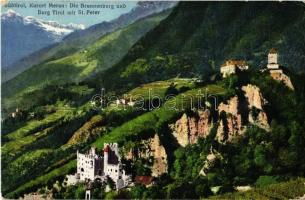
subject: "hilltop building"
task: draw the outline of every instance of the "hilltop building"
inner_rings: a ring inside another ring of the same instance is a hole
[[[270,75],[274,80],[281,81],[288,87],[293,90],[294,90],[294,88],[291,81],[289,76],[286,75],[280,67],[278,63],[278,53],[276,49],[272,48],[269,52],[268,55],[268,59],[267,70],[269,70]]]
[[[270,75],[274,80],[282,82],[288,87],[293,90],[294,90],[294,88],[289,76],[286,75],[283,71],[278,62],[278,53],[276,49],[273,48],[269,50],[268,56],[268,60],[267,67],[260,71],[263,72],[267,71],[271,74]],[[220,70],[221,73],[223,78],[224,78],[232,74],[235,74],[239,71],[243,71],[248,70],[248,66],[245,60],[228,60],[228,61],[221,65]]]
[[[119,99],[118,98],[115,102],[117,106],[122,105],[127,105],[133,107],[135,105],[135,101],[133,101],[131,97],[128,99],[123,99],[125,98]]]
[[[243,71],[248,70],[249,67],[248,66],[246,62],[247,61],[241,60],[229,60],[222,64],[220,70],[220,71],[222,75],[224,78],[232,74],[236,74],[238,70],[239,71]]]
[[[121,162],[119,152],[119,148],[117,143],[104,143],[103,157],[97,154],[95,148],[91,148],[91,150],[84,154],[77,152],[77,173],[73,175],[67,175],[65,180],[67,185],[74,185],[80,182],[87,182],[89,183],[93,181],[98,180],[103,182],[110,178],[115,184],[116,189],[118,190],[127,186],[131,183],[131,176],[126,174],[126,173]]]
[[[279,64],[277,63],[278,59],[278,54],[276,49],[273,48],[269,51],[268,56],[268,61],[267,68],[270,70],[274,70],[279,69]]]

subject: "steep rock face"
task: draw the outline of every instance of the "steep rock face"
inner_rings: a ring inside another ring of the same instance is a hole
[[[268,120],[267,115],[263,109],[263,106],[266,105],[267,102],[263,97],[259,88],[256,86],[248,84],[247,86],[243,86],[242,89],[245,93],[245,96],[247,100],[249,112],[248,119],[249,122],[258,126],[263,129],[268,130],[270,129],[268,122]]]
[[[252,111],[249,115],[249,122],[256,125],[261,128],[266,130],[267,131],[271,130],[270,129],[270,127],[268,121],[267,114],[263,111],[259,111],[259,112],[256,116]]]
[[[227,103],[220,103],[220,106],[219,104],[218,109],[219,113],[223,112],[222,111],[226,113],[229,113],[235,116],[238,115],[238,105],[239,101],[237,96],[234,96],[234,97],[230,99]]]
[[[200,111],[196,112],[194,116],[189,117],[184,113],[181,118],[176,121],[175,124],[169,124],[171,131],[172,129],[172,133],[177,140],[177,141],[181,146],[185,146],[189,144],[194,144],[197,142],[198,138],[205,138],[209,133],[212,127],[211,120],[211,114],[209,110],[203,110],[205,111]]]
[[[190,143],[189,142],[190,131],[188,118],[186,114],[184,113],[180,119],[176,121],[176,123],[169,127],[174,131],[172,132],[174,136],[177,140],[180,145],[183,146],[185,146]]]
[[[160,140],[157,134],[155,134],[155,136],[150,142],[150,148],[153,155],[154,161],[152,169],[152,176],[157,177],[165,173],[167,173],[168,170],[167,155],[164,147],[161,145]]]
[[[244,93],[245,99],[240,100],[237,95],[233,97],[225,103],[221,103],[218,108],[220,117],[220,120],[216,136],[219,142],[230,142],[235,136],[242,135],[246,129],[246,122],[251,123],[249,124],[254,124],[267,131],[271,128],[269,127],[267,115],[263,109],[263,107],[267,102],[263,97],[259,88],[254,85],[249,84],[241,88]]]
[[[270,75],[274,80],[282,82],[289,88],[292,90],[294,90],[293,84],[292,83],[290,77],[285,74],[280,70],[272,70],[274,71],[270,71]]]
[[[264,105],[268,102],[263,97],[260,89],[256,86],[249,84],[241,88],[245,95],[240,97],[236,95],[227,101],[219,104],[217,116],[212,117],[211,111],[207,109],[203,111],[200,110],[190,116],[185,113],[173,124],[168,125],[172,131],[173,136],[177,139],[178,144],[184,147],[189,144],[193,144],[197,142],[198,138],[206,138],[213,126],[212,120],[217,121],[218,126],[217,129],[216,138],[219,142],[223,143],[232,141],[234,137],[241,135],[245,132],[248,124],[254,124],[267,131],[270,129],[266,112],[264,110]]]
[[[263,105],[267,104],[266,103],[266,101],[263,97],[261,93],[259,88],[258,87],[254,85],[248,84],[247,86],[243,86],[241,90],[245,92],[245,97],[246,97],[248,102],[249,108],[254,107],[261,110],[263,109]]]
[[[212,122],[211,124],[212,118],[210,110],[206,109],[207,110],[201,111],[199,109],[198,113],[199,117],[198,124],[198,133],[199,137],[203,137],[203,138],[207,137],[207,136],[210,132],[212,128]]]
[[[245,130],[245,128],[242,123],[242,118],[241,113],[238,108],[239,108],[239,100],[237,96],[233,96],[227,103],[221,103],[218,107],[218,111],[220,118],[219,125],[217,131],[216,137],[219,142],[232,141],[232,140],[235,136],[243,134]]]
[[[137,150],[133,149],[131,149],[126,153],[125,158],[128,160],[132,160],[138,158],[151,159],[153,160],[153,164],[151,168],[152,173],[151,175],[155,177],[159,177],[163,174],[168,172],[168,166],[167,155],[164,146],[162,145],[159,137],[156,133],[153,138],[150,138],[146,140],[142,140],[140,146]]]

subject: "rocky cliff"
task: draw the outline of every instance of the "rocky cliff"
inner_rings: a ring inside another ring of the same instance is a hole
[[[185,146],[189,144],[193,144],[197,142],[198,138],[204,138],[209,134],[211,129],[213,125],[211,122],[212,118],[210,110],[206,109],[207,110],[199,110],[192,116],[187,116],[187,114],[183,114],[181,118],[174,123],[169,125],[173,135],[174,135],[177,140],[177,141],[181,146]]]
[[[143,158],[148,160],[152,158],[151,174],[152,176],[157,177],[165,173],[167,173],[168,169],[168,160],[166,152],[164,146],[162,145],[159,137],[158,134],[155,134],[154,137],[150,138],[146,140],[141,140],[140,145],[135,148],[129,150],[125,156],[126,160],[134,160],[139,158]]]
[[[248,120],[250,123],[255,124],[261,128],[267,130],[267,131],[270,129],[266,112],[264,111],[263,106],[267,104],[268,103],[266,99],[262,96],[260,89],[256,86],[248,84],[247,86],[243,86],[242,89],[245,93],[245,98],[246,96],[249,111]]]
[[[294,90],[294,87],[291,81],[290,77],[285,74],[284,74],[282,70],[271,70],[270,72],[270,76],[275,80],[281,82],[283,82],[286,86],[292,90]]]
[[[248,84],[248,85],[241,87],[242,96],[235,95],[225,102],[220,103],[218,107],[217,116],[211,116],[211,110],[200,110],[188,115],[184,113],[181,118],[174,123],[169,125],[173,135],[177,140],[178,144],[184,147],[189,144],[193,144],[197,142],[198,138],[204,138],[209,135],[211,130],[214,125],[218,124],[216,138],[220,143],[230,142],[237,136],[242,135],[247,128],[247,124],[252,124],[268,131],[269,127],[267,115],[264,110],[264,106],[268,102],[263,97],[260,90],[257,86]]]
[[[242,123],[242,118],[241,113],[239,109],[240,102],[238,96],[234,96],[229,100],[225,103],[221,103],[218,107],[218,111],[220,119],[219,120],[219,125],[217,131],[216,137],[219,142],[232,141],[233,137],[240,135],[244,132],[245,128]]]

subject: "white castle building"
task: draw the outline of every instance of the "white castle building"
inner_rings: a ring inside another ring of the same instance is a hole
[[[91,148],[89,152],[84,154],[77,152],[77,173],[73,175],[67,175],[65,180],[67,185],[74,185],[79,182],[91,182],[95,180],[106,181],[108,177],[114,182],[117,190],[118,190],[127,186],[131,183],[131,176],[126,174],[120,159],[118,143],[104,143],[103,157],[97,154],[95,148]]]

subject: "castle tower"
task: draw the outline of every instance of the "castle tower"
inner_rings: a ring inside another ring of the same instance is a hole
[[[273,48],[269,51],[268,56],[268,63],[267,68],[270,69],[279,69],[278,60],[278,54],[276,49]]]
[[[109,155],[110,148],[108,144],[105,144],[104,147],[104,172],[108,171],[107,170],[108,163]]]
[[[93,146],[87,153],[83,154],[78,151],[77,152],[77,173],[80,181],[93,180],[94,180],[96,175],[98,174],[100,166],[101,166],[102,158],[98,155],[96,154],[96,150]]]
[[[91,147],[91,155],[94,156],[96,155],[96,148],[95,147]]]

